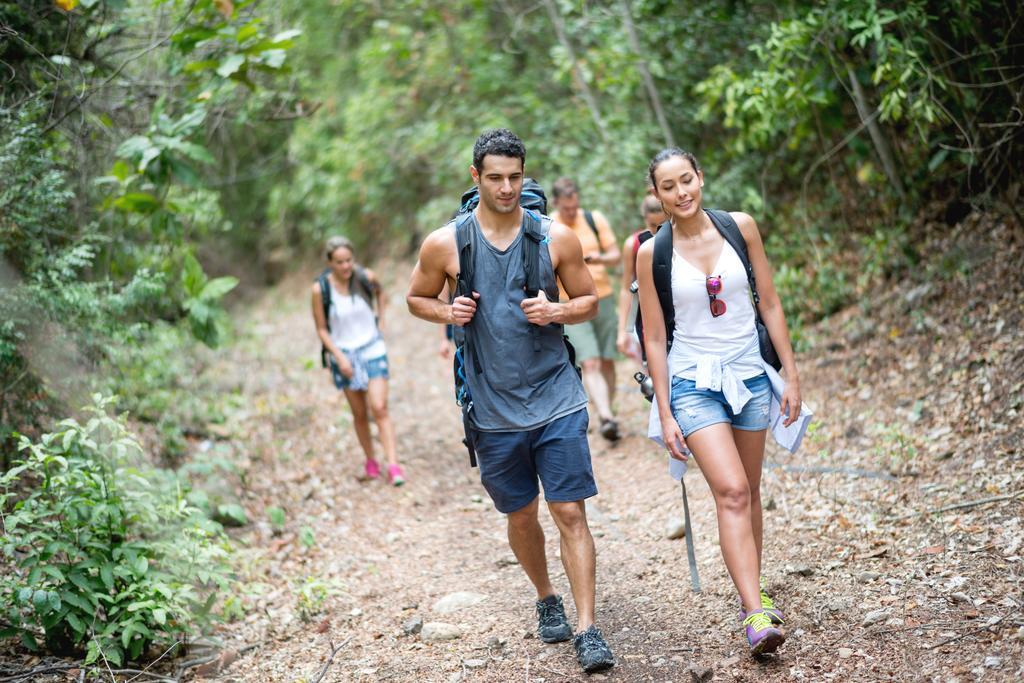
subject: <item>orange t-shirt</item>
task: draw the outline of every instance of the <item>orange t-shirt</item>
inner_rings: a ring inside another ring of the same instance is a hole
[[[567,225],[576,235],[580,242],[584,256],[591,253],[607,251],[617,245],[616,237],[612,231],[606,218],[600,211],[592,211],[592,215],[600,237],[599,241],[585,219],[584,210],[581,208],[577,210],[574,223],[570,225],[561,219],[556,209],[550,216],[554,221]],[[594,281],[598,298],[603,298],[611,295],[613,291],[606,266],[600,263],[586,263]],[[560,293],[563,299],[569,298],[560,284]]]

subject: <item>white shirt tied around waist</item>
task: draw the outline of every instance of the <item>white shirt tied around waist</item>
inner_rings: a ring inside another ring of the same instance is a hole
[[[752,331],[747,343],[734,351],[732,355],[725,357],[708,354],[693,355],[688,354],[684,357],[692,361],[693,379],[697,389],[721,391],[729,404],[734,414],[739,414],[752,396],[741,378],[734,372],[733,367],[737,359],[746,357],[751,348],[755,352],[759,365],[757,374],[763,374],[765,365],[761,359],[756,331]],[[657,397],[653,397],[650,414],[648,436],[660,445],[665,446],[662,437],[662,425],[658,409]],[[682,374],[672,373],[670,368],[670,395],[671,393],[671,379]],[[672,352],[674,354],[676,346],[674,341]]]

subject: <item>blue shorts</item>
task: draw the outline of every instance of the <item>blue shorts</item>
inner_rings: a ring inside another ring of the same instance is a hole
[[[678,377],[672,378],[671,391],[671,402],[672,412],[685,438],[698,430],[716,423],[731,423],[732,428],[749,431],[760,431],[768,428],[770,420],[771,384],[765,373],[743,381],[752,395],[739,414],[734,414],[723,393],[707,389],[697,389],[694,381]]]
[[[587,433],[589,418],[586,407],[530,431],[510,432],[475,432],[475,445],[482,483],[498,511],[505,514],[521,509],[533,501],[539,493],[538,478],[544,490],[546,500],[550,502],[569,502],[581,500],[598,494],[592,468]]]
[[[367,375],[368,379],[381,378],[389,378],[388,362],[387,355],[385,354],[378,357],[366,360]],[[344,390],[351,387],[352,380],[344,376],[338,367],[334,358],[330,356],[329,361],[330,369],[335,386],[340,390]]]

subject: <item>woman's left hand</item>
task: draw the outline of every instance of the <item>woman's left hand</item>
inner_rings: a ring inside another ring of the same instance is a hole
[[[783,425],[788,427],[796,421],[800,415],[802,402],[799,385],[795,382],[787,382],[787,383],[780,402],[780,414],[784,416],[788,415]]]

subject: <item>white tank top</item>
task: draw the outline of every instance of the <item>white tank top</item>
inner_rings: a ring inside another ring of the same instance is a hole
[[[356,349],[368,344],[378,337],[378,330],[375,317],[372,310],[364,299],[358,295],[342,294],[331,284],[331,303],[329,313],[329,324],[331,339],[339,349],[348,350]]]
[[[722,277],[722,291],[716,297],[726,303],[726,312],[717,318],[712,316],[704,273],[673,250],[671,275],[675,320],[673,342],[668,359],[670,376],[679,376],[693,381],[696,377],[697,358],[703,355],[716,356],[728,362],[729,368],[740,381],[764,373],[758,345],[750,343],[755,332],[755,316],[744,266],[734,249],[723,240],[722,251],[711,274]]]

